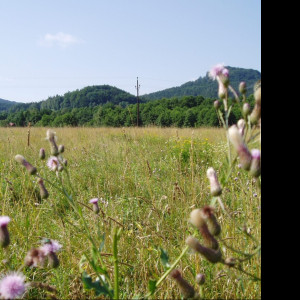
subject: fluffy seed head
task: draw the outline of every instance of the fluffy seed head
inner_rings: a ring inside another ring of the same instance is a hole
[[[192,224],[199,229],[205,222],[204,218],[203,220],[203,216],[201,210],[202,209],[195,209],[191,212],[190,216],[190,220],[191,224]]]
[[[25,277],[22,273],[16,272],[12,272],[4,276],[0,281],[0,292],[1,298],[6,299],[15,299],[19,298],[23,296],[26,290],[27,285],[25,282]]]

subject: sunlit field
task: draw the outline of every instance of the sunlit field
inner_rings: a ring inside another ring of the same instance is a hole
[[[50,152],[49,142],[45,139],[47,128],[0,128],[0,154],[1,186],[0,193],[1,215],[10,217],[11,221],[8,225],[10,236],[10,246],[0,249],[1,275],[13,270],[22,270],[27,282],[42,282],[45,286],[29,288],[25,298],[77,299],[108,298],[104,295],[96,296],[96,289],[88,288],[83,279],[83,273],[95,282],[101,270],[96,271],[86,257],[95,259],[96,264],[105,266],[113,286],[116,279],[113,243],[114,230],[121,228],[117,245],[119,297],[126,299],[146,297],[152,282],[157,282],[186,246],[185,239],[192,234],[201,241],[201,236],[189,221],[191,210],[215,203],[214,212],[221,227],[221,233],[218,239],[223,258],[236,257],[240,262],[233,267],[220,263],[211,263],[198,253],[188,250],[175,266],[199,294],[200,287],[194,279],[199,272],[205,275],[205,283],[201,286],[201,295],[207,299],[260,299],[261,288],[260,277],[260,253],[258,247],[261,232],[260,211],[261,200],[257,180],[236,164],[229,175],[218,202],[210,195],[210,184],[206,174],[209,167],[213,167],[222,183],[228,174],[226,133],[224,129],[214,128],[185,129],[167,128],[51,128],[56,132],[58,145],[64,145],[63,157],[67,160],[68,177],[64,171],[58,176],[46,166]],[[40,246],[43,237],[58,241],[63,246],[57,253],[60,265],[55,269],[46,264],[42,267],[24,267],[25,256],[31,248]],[[148,298],[162,299],[181,298],[180,291],[175,281],[168,275]],[[37,176],[28,174],[27,170],[13,159],[18,153],[37,168],[38,175],[44,179],[44,184],[50,196],[46,199],[41,199]],[[96,214],[88,201],[93,198],[99,198],[100,213]],[[82,215],[78,214],[61,189],[62,185],[79,208]],[[47,156],[44,160],[39,159],[40,148],[44,148]],[[96,243],[98,254],[93,253],[91,238]],[[250,148],[260,148],[257,141]],[[233,158],[236,152],[231,148]]]

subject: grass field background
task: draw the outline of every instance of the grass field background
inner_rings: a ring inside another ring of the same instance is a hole
[[[120,294],[122,298],[131,298],[137,295],[144,296],[148,291],[148,281],[158,279],[165,271],[160,259],[161,247],[168,253],[171,264],[185,247],[185,239],[195,231],[188,220],[191,210],[211,203],[209,182],[205,174],[208,168],[213,167],[221,179],[227,170],[226,162],[227,146],[225,130],[216,128],[183,129],[169,128],[55,128],[59,143],[65,146],[64,158],[68,160],[68,168],[73,188],[72,194],[75,200],[81,203],[85,219],[93,236],[100,244],[105,234],[104,245],[101,252],[109,271],[113,273],[112,252],[112,230],[115,225],[123,228],[119,242],[120,276]],[[12,221],[8,226],[11,237],[11,243],[7,251],[0,250],[1,274],[20,268],[29,249],[40,244],[41,238],[46,237],[59,241],[63,246],[58,255],[61,264],[57,269],[43,268],[28,268],[22,269],[28,280],[40,281],[54,286],[58,289],[57,299],[95,298],[94,292],[83,290],[81,271],[85,270],[94,278],[93,270],[81,259],[84,252],[90,252],[91,245],[84,231],[80,231],[80,221],[62,194],[46,182],[45,185],[50,195],[48,199],[41,201],[35,176],[30,176],[23,167],[17,164],[14,159],[15,154],[21,154],[38,169],[39,174],[52,182],[57,180],[56,175],[46,167],[46,160],[39,160],[39,148],[45,148],[47,158],[50,154],[49,141],[45,140],[47,128],[30,128],[30,146],[28,146],[28,128],[0,128],[0,155],[1,187],[0,191],[1,215],[9,216]],[[249,233],[259,241],[261,232],[260,211],[261,198],[254,179],[236,166],[221,196],[223,202],[232,219],[228,218],[217,204],[215,213],[222,228],[221,239],[236,249],[251,253],[255,243],[237,229],[245,225]],[[198,273],[204,273],[207,279],[203,287],[205,299],[260,299],[261,287],[259,281],[253,281],[248,275],[220,264],[210,264],[199,255],[189,251],[179,262],[178,267],[189,282],[197,288],[194,277]],[[179,289],[169,277],[160,286],[153,297],[161,299],[180,298]],[[260,255],[244,262],[242,269],[260,278]],[[104,214],[95,215],[88,201],[94,197],[103,198],[107,203],[99,203]],[[27,297],[45,298],[47,292],[37,289],[31,289]],[[220,243],[224,258],[237,255]],[[260,147],[255,143],[250,147]]]

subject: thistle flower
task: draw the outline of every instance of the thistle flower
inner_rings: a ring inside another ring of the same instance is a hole
[[[37,169],[30,164],[23,156],[18,154],[18,155],[15,156],[15,160],[19,163],[21,164],[26,168],[30,175],[32,175],[36,174],[37,170]]]
[[[237,123],[237,126],[242,137],[243,135],[244,137],[244,132],[246,124],[245,120],[244,119],[240,119]]]
[[[0,216],[0,246],[4,248],[8,246],[10,242],[10,236],[8,231],[7,226],[10,221],[10,218],[7,216]]]
[[[244,143],[243,138],[239,131],[239,130],[236,125],[232,125],[228,130],[229,139],[235,148],[239,156],[240,160],[241,167],[246,170],[249,170],[250,168],[252,157],[247,147]]]
[[[250,122],[255,125],[255,123],[256,125],[261,117],[261,107],[260,103],[256,103],[251,114],[250,115]]]
[[[213,80],[220,79],[223,77],[229,77],[229,71],[224,66],[224,64],[218,64],[211,68],[211,69],[209,73],[209,78],[210,76]]]
[[[88,202],[93,204],[93,211],[97,214],[98,214],[100,210],[98,204],[99,199],[97,198],[91,198],[93,199],[89,200],[90,201]]]
[[[202,215],[206,222],[208,229],[211,234],[215,236],[219,235],[221,231],[221,227],[216,218],[216,217],[213,212],[214,212],[214,209],[211,207],[207,205],[208,206],[204,206],[201,211]]]
[[[205,220],[205,216],[202,210],[200,209],[194,209],[191,213],[190,218],[190,222],[198,229],[202,236],[206,247],[208,247],[214,249],[218,249],[219,247],[217,240],[216,240],[210,232],[207,225]]]
[[[219,109],[221,105],[219,100],[215,100],[214,103],[214,105],[215,109]]]
[[[205,274],[200,273],[196,275],[196,280],[197,284],[202,285],[205,283]]]
[[[45,160],[45,149],[43,148],[41,148],[39,152],[39,158],[43,160],[44,158]]]
[[[47,199],[49,195],[49,194],[46,188],[45,188],[43,180],[40,177],[37,182],[39,186],[40,190],[40,195],[42,199]]]
[[[186,243],[190,248],[199,253],[212,263],[216,263],[221,261],[222,257],[222,255],[219,249],[216,250],[205,247],[201,245],[197,239],[192,236],[190,236],[186,239]]]
[[[242,110],[244,117],[246,117],[250,114],[251,108],[249,103],[244,103],[243,106]]]
[[[0,292],[1,298],[6,299],[16,299],[22,297],[26,291],[27,285],[25,282],[25,277],[22,273],[16,272],[10,272],[0,280]]]
[[[195,294],[195,291],[193,287],[183,278],[181,272],[177,269],[175,269],[170,272],[171,279],[172,278],[175,280],[179,287],[181,293],[184,299],[193,298]]]
[[[58,148],[56,142],[57,139],[56,134],[55,132],[49,129],[46,134],[47,135],[46,139],[50,142],[51,154],[55,156],[57,156],[59,153]]]
[[[59,145],[58,147],[58,151],[59,153],[63,153],[64,151],[64,145]]]
[[[24,262],[26,266],[32,267],[43,266],[45,261],[45,256],[44,251],[38,248],[31,248],[33,249],[29,250],[25,258],[25,260]]]
[[[49,263],[51,267],[56,268],[59,266],[59,260],[56,254],[57,250],[58,252],[62,246],[57,241],[53,240],[49,240],[49,241],[45,243],[40,247],[39,248],[43,253],[44,255],[48,257]]]
[[[207,176],[210,182],[210,188],[212,196],[218,196],[222,193],[222,189],[218,180],[216,173],[214,169],[210,167],[207,171]]]
[[[247,90],[246,86],[246,82],[242,81],[243,82],[240,82],[239,86],[239,90],[241,94],[246,94]]]
[[[256,149],[252,149],[251,151],[252,159],[249,173],[253,176],[255,177],[259,177],[261,173],[261,155],[260,150]]]
[[[48,159],[47,163],[47,167],[48,166],[50,170],[55,171],[57,171],[60,164],[57,158],[58,157],[52,156]]]

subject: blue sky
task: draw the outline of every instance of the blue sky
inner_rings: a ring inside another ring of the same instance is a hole
[[[45,100],[50,96],[60,95],[90,85],[110,84],[136,95],[136,78],[139,77],[140,95],[180,85],[205,75],[208,70],[218,62],[234,67],[249,68],[261,71],[261,0],[255,0],[83,0],[53,0],[49,1],[33,0],[0,0],[0,98],[13,101],[28,102]]]

